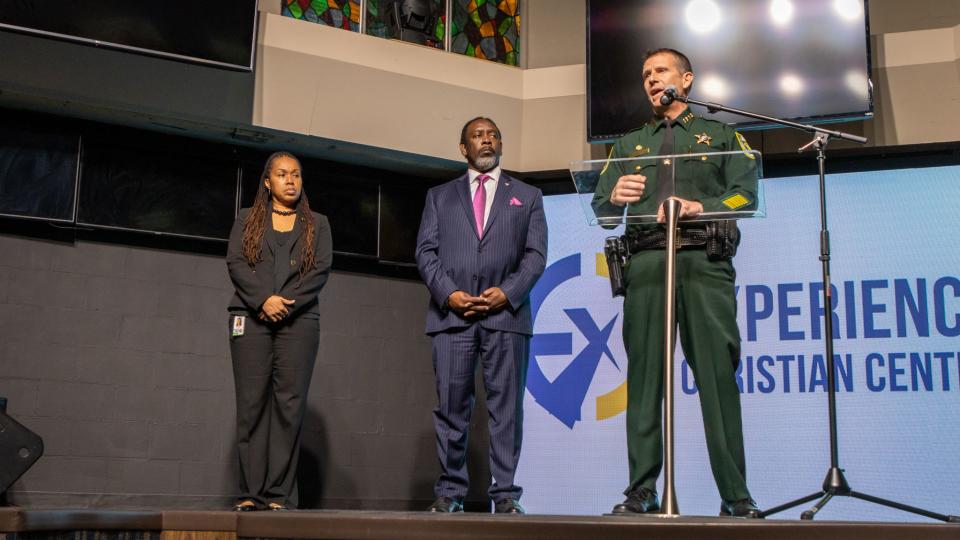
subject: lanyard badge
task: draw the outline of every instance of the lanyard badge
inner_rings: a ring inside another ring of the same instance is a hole
[[[232,336],[235,337],[243,336],[245,327],[245,316],[234,316],[232,324]]]

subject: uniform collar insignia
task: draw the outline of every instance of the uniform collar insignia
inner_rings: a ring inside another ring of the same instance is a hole
[[[704,144],[709,145],[713,139],[705,132],[704,132],[700,134],[695,134],[697,144]]]

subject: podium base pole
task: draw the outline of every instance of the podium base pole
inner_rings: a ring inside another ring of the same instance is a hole
[[[676,333],[675,292],[677,229],[680,206],[680,202],[675,199],[666,199],[663,204],[666,226],[665,290],[664,327],[664,378],[663,382],[664,396],[663,428],[664,438],[664,491],[661,506],[661,516],[675,516],[679,515],[675,489],[674,458],[674,378],[673,370]]]

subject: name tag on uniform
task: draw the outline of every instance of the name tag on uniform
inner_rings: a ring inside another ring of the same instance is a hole
[[[233,316],[232,333],[233,337],[243,336],[245,328],[245,316]]]

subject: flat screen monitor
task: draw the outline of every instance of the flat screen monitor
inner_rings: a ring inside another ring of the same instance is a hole
[[[100,228],[145,232],[217,240],[228,240],[237,207],[238,169],[236,162],[227,158],[155,147],[123,145],[112,141],[105,142],[93,140],[84,145],[82,174],[80,180],[77,223]]]
[[[30,0],[0,2],[0,28],[90,44],[208,64],[231,69],[248,71],[252,69],[257,11],[257,0],[203,1],[184,0],[142,1],[116,0]]]
[[[588,139],[593,142],[609,141],[646,123],[652,116],[652,109],[643,89],[641,60],[648,49],[671,48],[684,52],[690,59],[695,76],[690,97],[776,117],[806,122],[825,122],[872,117],[872,87],[870,77],[869,37],[866,0],[588,0]],[[726,113],[711,114],[696,105],[693,112],[742,127],[764,127],[756,121]]]
[[[74,217],[80,136],[76,133],[14,122],[0,124],[0,215],[68,222],[72,222]]]
[[[428,186],[418,185],[399,185],[386,183],[381,185],[380,226],[380,243],[379,258],[383,261],[408,264],[412,265],[416,263],[415,256],[416,242],[426,197]]]

